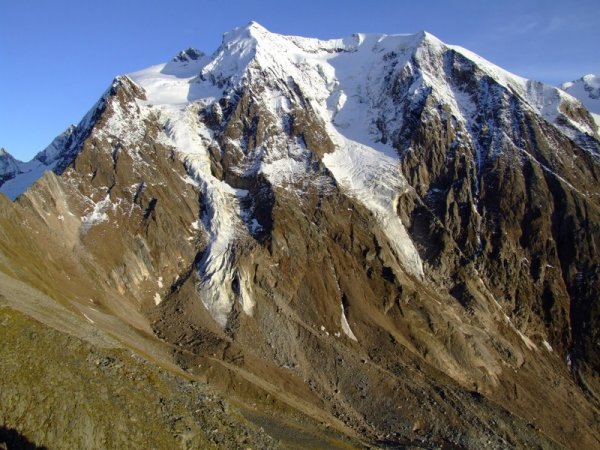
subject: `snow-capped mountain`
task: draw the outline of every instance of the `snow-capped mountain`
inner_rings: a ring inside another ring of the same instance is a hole
[[[19,167],[22,163],[14,158],[14,157],[3,148],[0,148],[0,183],[4,183],[8,179],[13,178],[19,171]]]
[[[210,382],[250,410],[248,417],[269,417],[268,421],[312,433],[324,424],[352,441],[375,446],[542,447],[560,445],[590,448],[597,444],[594,427],[600,358],[597,344],[599,314],[600,144],[593,119],[581,103],[563,90],[513,75],[461,47],[445,44],[427,32],[405,35],[357,34],[343,39],[323,40],[274,34],[254,22],[225,34],[221,45],[211,56],[189,48],[165,63],[117,77],[88,115],[34,160],[51,170],[25,191],[35,177],[17,173],[0,188],[17,201],[1,203],[0,230],[11,244],[0,246],[0,270],[10,260],[11,274],[53,295],[88,322],[166,365],[174,363],[191,375]],[[37,255],[50,255],[42,271],[35,261]],[[286,411],[287,425],[279,423],[278,410]]]
[[[563,83],[562,89],[581,101],[586,108],[592,113],[598,127],[600,128],[600,78],[593,74],[588,74],[577,80]]]
[[[466,67],[477,70],[476,77],[480,80],[490,77],[500,86],[518,96],[527,106],[571,137],[594,134],[595,129],[586,117],[571,116],[563,111],[573,108],[572,101],[557,88],[513,75],[463,48],[445,44],[427,32],[410,35],[374,35],[356,34],[349,38],[326,41],[271,33],[253,21],[247,26],[226,33],[221,47],[210,57],[192,47],[181,52],[170,62],[130,74],[130,78],[144,89],[148,104],[158,107],[166,105],[188,105],[201,102],[209,103],[219,96],[219,91],[226,86],[232,91],[260,76],[260,70],[268,70],[283,84],[269,92],[276,103],[288,78],[298,83],[309,98],[318,115],[339,134],[370,145],[389,139],[376,127],[384,125],[379,116],[388,114],[396,106],[390,101],[387,83],[390,77],[404,76],[414,71],[417,76],[410,74],[409,101],[418,102],[427,95],[450,107],[453,114],[468,128],[474,122],[477,107],[453,77]],[[2,190],[13,198],[22,192],[46,170],[53,170],[51,159],[59,154],[75,127],[71,126],[46,149],[35,156],[36,166],[23,169],[29,175],[13,186],[7,186]],[[594,100],[598,95],[597,78],[589,75],[576,82],[566,83],[562,88],[581,100],[581,92],[586,92],[584,104],[592,112],[596,112]],[[279,113],[283,106],[272,104],[271,113]],[[454,73],[448,73],[448,64],[452,64]],[[402,120],[396,120],[392,126],[399,126]],[[44,156],[48,151],[53,155],[49,159]],[[384,130],[393,134],[400,130]],[[392,155],[396,150],[388,148]]]
[[[0,162],[0,191],[13,200],[23,192],[43,175],[47,171],[60,171],[60,164],[67,155],[69,142],[75,129],[75,126],[70,126],[62,133],[54,139],[50,145],[40,152],[30,161],[25,163],[14,159],[12,156],[4,151],[0,155],[2,162]]]
[[[600,78],[593,74],[588,74],[577,80],[569,82],[565,82],[562,86],[562,89],[578,99],[584,104],[589,111],[600,115]]]

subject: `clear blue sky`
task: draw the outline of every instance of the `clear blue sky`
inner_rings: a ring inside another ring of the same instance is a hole
[[[460,45],[519,75],[555,84],[578,78],[587,73],[600,74],[600,0],[445,0],[305,0],[301,1],[273,0],[101,0],[0,0],[0,144],[18,158],[26,160],[42,149],[71,123],[77,123],[116,76],[168,60],[180,50],[192,46],[211,54],[216,49],[223,33],[254,19],[273,32],[324,38],[342,37],[357,32],[410,33],[425,29],[448,43]]]

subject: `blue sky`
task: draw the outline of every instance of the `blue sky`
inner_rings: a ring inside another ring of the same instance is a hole
[[[18,158],[26,160],[42,149],[71,123],[77,123],[103,92],[115,76],[168,60],[180,50],[192,46],[209,53],[217,49],[223,33],[254,19],[273,32],[324,38],[342,37],[358,32],[409,33],[425,29],[448,43],[462,45],[514,73],[554,84],[578,78],[587,73],[600,74],[600,0],[505,0],[501,1],[375,0],[305,0],[301,1],[247,0],[109,0],[97,1],[75,0],[0,0],[0,144]]]

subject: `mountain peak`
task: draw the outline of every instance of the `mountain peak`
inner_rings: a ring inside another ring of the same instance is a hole
[[[261,32],[269,32],[266,28],[256,21],[252,20],[246,25],[246,29]]]
[[[13,168],[17,166],[20,161],[16,160],[4,147],[0,147],[0,178],[8,168]]]
[[[427,31],[423,30],[421,30],[414,35],[418,36],[420,43],[424,43],[435,46],[445,46],[446,44],[436,36]]]
[[[34,159],[48,165],[52,164],[60,158],[66,146],[66,144],[76,130],[76,125],[72,124],[56,137],[53,140],[47,147],[36,155]]]
[[[185,50],[179,52],[171,61],[174,62],[185,62],[196,61],[206,55],[202,52],[192,47],[190,47]]]
[[[269,34],[273,34],[268,30],[257,22],[252,21],[245,25],[241,27],[237,27],[232,30],[228,32],[224,33],[223,38],[222,45],[226,45],[231,42],[241,40],[251,39],[255,39],[263,37]]]
[[[285,37],[271,32],[256,22],[250,22],[246,26],[236,28],[224,34],[222,43],[214,54],[211,61],[202,70],[202,76],[210,78],[216,84],[220,85],[226,82],[235,82],[243,79],[246,68],[257,58],[257,52],[261,52],[263,56],[268,55],[277,55],[286,53],[285,45],[287,41]]]
[[[20,171],[20,167],[22,163],[14,158],[4,147],[0,147],[0,187],[8,180],[15,177]]]
[[[600,77],[594,74],[587,74],[576,80],[561,84],[562,89],[574,97],[581,101],[586,108],[595,115],[594,118],[597,124],[600,128]]]

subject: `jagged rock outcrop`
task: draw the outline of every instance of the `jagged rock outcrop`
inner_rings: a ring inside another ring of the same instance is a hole
[[[446,45],[427,33],[404,36],[364,35],[329,41],[275,35],[254,23],[226,34],[222,45],[211,57],[189,49],[166,64],[117,78],[104,96],[55,152],[53,169],[12,203],[2,199],[0,221],[0,269],[46,293],[129,346],[161,361],[171,358],[192,377],[200,377],[265,420],[252,419],[277,439],[277,414],[285,411],[291,426],[324,436],[317,423],[325,424],[357,445],[480,448],[593,448],[600,445],[597,423],[599,402],[598,301],[600,144],[593,119],[577,100],[557,89],[511,75],[463,49]],[[116,320],[147,337],[143,344],[114,325]],[[170,350],[169,358],[152,349],[158,342]]]

